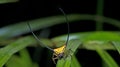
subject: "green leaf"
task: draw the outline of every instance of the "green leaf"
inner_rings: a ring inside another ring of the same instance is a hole
[[[74,39],[70,40],[65,50],[68,51],[65,53],[70,52],[68,53],[72,56],[76,51],[78,47],[81,47],[79,46],[83,43],[78,39]]]
[[[71,67],[82,67],[76,57],[73,55],[71,61],[72,59],[71,63]]]
[[[26,47],[31,44],[35,44],[36,42],[34,38],[29,36],[25,37],[24,37],[20,39],[19,39],[16,41],[0,49],[0,67],[1,67],[9,60],[7,59],[11,59],[10,58],[13,54]]]
[[[65,60],[63,59],[61,59],[57,61],[56,67],[64,67]]]
[[[18,2],[20,0],[0,0],[0,4],[9,3],[14,2]]]
[[[24,67],[33,67],[34,63],[33,63],[27,50],[25,49],[24,49],[19,52],[20,54],[21,62],[22,62]]]
[[[70,56],[66,58],[65,62],[64,67],[71,67],[71,56]]]
[[[30,32],[29,28],[28,27],[27,22],[29,22],[33,31],[41,29],[52,26],[58,24],[62,23],[66,23],[63,14],[62,16],[58,15],[60,16],[55,16],[43,18],[32,20],[22,22],[15,24],[9,25],[2,28],[0,28],[0,41],[2,41],[6,39],[21,35],[22,34],[24,34]],[[68,16],[70,20],[68,21],[73,21],[78,19],[79,16],[73,15],[68,15]]]
[[[24,34],[30,32],[27,26],[26,22],[29,22],[27,21],[23,21],[25,22],[21,22],[19,23],[6,26],[7,27],[0,28],[0,41],[2,41],[9,38],[21,35],[22,34]],[[58,24],[62,23],[66,23],[64,19],[64,16],[53,16],[51,17],[43,18],[32,20],[29,21],[33,30],[33,31],[38,30],[43,28],[52,26]],[[68,16],[67,14],[69,22],[80,20],[92,20],[99,21],[99,20],[95,18],[99,16],[86,14],[69,14]],[[120,21],[110,18],[104,17],[105,16],[100,16],[98,17],[104,20],[103,21],[103,22],[113,25],[119,28],[120,28],[120,22],[119,24]]]
[[[35,63],[33,63],[26,49],[24,49],[20,51],[20,56],[13,55],[7,63],[6,66],[9,67],[37,67],[39,66]]]
[[[96,45],[96,50],[98,54],[99,54],[102,59],[103,60],[104,60],[106,64],[110,67],[120,67],[118,65],[114,60],[106,51],[101,49],[100,47]]]
[[[70,35],[70,40],[73,39],[78,39],[82,41],[87,41],[94,40],[98,40],[101,41],[99,40],[104,41],[102,40],[107,41],[120,41],[120,32],[110,31],[94,31],[92,32],[86,32],[72,33]],[[52,40],[57,41],[65,41],[67,37],[67,35],[60,35],[62,36],[58,36],[52,39]]]
[[[8,61],[5,65],[7,67],[24,67],[22,61],[21,63],[21,58],[19,56],[13,55]]]
[[[100,32],[96,31],[98,32],[86,32],[74,33],[70,34],[70,40],[73,39],[77,39],[81,41],[83,45],[81,46],[84,46],[79,48],[81,48],[91,50],[95,50],[94,46],[96,45],[92,45],[95,43],[99,45],[102,49],[111,50],[115,50],[115,48],[110,42],[110,41],[114,41],[119,42],[120,40],[120,33],[119,32],[107,31],[98,31]],[[66,41],[66,39],[67,35],[61,35],[63,36],[58,36],[52,39],[54,43],[55,42],[58,42],[59,44],[59,41]]]
[[[111,41],[111,44],[115,46],[115,47],[119,53],[120,55],[120,42],[115,41]]]
[[[96,13],[98,13],[96,15],[98,16],[97,19],[100,20],[96,22],[96,30],[98,31],[103,30],[103,22],[104,20],[98,17],[101,16],[103,16],[104,3],[104,0],[97,0],[97,6],[96,11],[97,9]]]
[[[29,65],[25,64],[28,62],[24,63],[25,60],[21,59],[22,58],[16,55],[13,55],[6,64],[5,66],[8,67],[27,67],[25,66],[29,67],[27,66],[32,67],[39,67],[38,64],[34,63],[33,63]],[[30,66],[31,65],[33,66]]]
[[[64,58],[58,60],[57,65],[56,63],[56,67],[70,67],[71,65],[71,57],[70,56],[64,59]]]

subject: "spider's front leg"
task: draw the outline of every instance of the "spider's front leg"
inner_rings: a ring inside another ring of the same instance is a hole
[[[53,53],[52,58],[52,59],[54,63],[55,65],[56,63],[56,61],[55,60],[59,58],[55,53]]]

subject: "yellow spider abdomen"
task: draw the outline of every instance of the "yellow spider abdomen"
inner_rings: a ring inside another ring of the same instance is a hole
[[[60,55],[58,54],[63,53],[66,45],[64,45],[58,48],[55,48],[54,50],[55,54]]]

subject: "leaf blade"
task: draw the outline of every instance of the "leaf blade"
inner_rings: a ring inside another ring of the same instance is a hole
[[[36,42],[34,38],[29,36],[25,37],[24,37],[20,39],[19,39],[16,41],[8,45],[7,46],[0,49],[0,67],[2,67],[8,60],[13,54],[26,47],[31,44],[35,44]]]
[[[120,55],[120,42],[114,41],[111,42],[113,46],[117,49],[117,50]]]
[[[96,46],[96,50],[97,52],[100,56],[106,63],[109,67],[120,67],[118,65],[114,60],[106,51],[101,49],[100,47]]]

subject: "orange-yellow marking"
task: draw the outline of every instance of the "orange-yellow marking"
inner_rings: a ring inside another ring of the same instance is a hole
[[[66,46],[67,45],[62,45],[64,46],[54,49],[55,54],[58,55],[61,53],[63,53]]]

